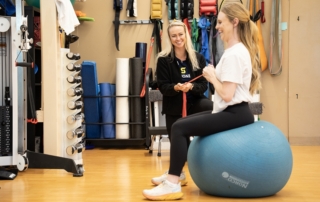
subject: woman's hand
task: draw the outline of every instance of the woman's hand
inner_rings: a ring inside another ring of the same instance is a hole
[[[215,69],[213,65],[210,64],[204,68],[203,71],[203,75],[206,79],[208,81],[211,83],[213,83],[216,79]]]
[[[182,83],[177,83],[174,87],[175,90],[178,91],[187,92],[192,89],[193,85],[192,83],[188,83],[180,84]]]

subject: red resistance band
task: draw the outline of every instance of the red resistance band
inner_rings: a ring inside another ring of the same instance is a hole
[[[261,5],[261,23],[265,23],[266,21],[264,13],[264,1],[262,0]]]
[[[145,87],[146,81],[146,77],[149,66],[151,55],[153,47],[154,39],[154,37],[151,37],[151,40],[149,49],[147,58],[146,63],[145,70],[144,79],[144,83],[142,87],[141,94],[140,92],[140,97],[144,97],[145,95],[145,91],[146,91]]]
[[[186,117],[187,115],[187,111],[186,107],[187,109],[187,103],[186,94],[184,91],[182,95],[183,96],[183,100],[182,111],[182,117]],[[190,83],[194,81],[203,76],[204,75],[200,75],[194,78],[189,81],[185,83]]]

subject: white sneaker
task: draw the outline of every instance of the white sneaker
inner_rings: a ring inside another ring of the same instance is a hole
[[[154,188],[153,189],[143,190],[143,194],[147,199],[152,200],[174,200],[179,199],[183,197],[183,193],[181,191],[181,187],[180,183],[178,184],[174,184],[166,180],[161,183],[161,184]]]
[[[167,178],[168,172],[167,170],[164,174],[158,177],[155,177],[151,179],[151,182],[156,185],[158,185],[165,181]],[[184,171],[182,171],[182,173],[180,175],[179,179],[181,186],[185,186],[187,184],[186,177]]]

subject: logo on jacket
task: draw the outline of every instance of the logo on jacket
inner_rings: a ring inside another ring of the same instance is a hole
[[[191,75],[188,73],[187,72],[186,67],[181,67],[180,69],[182,78],[191,78]]]

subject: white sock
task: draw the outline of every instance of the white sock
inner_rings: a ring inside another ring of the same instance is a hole
[[[174,188],[175,187],[179,185],[179,183],[177,184],[171,182],[167,180],[165,180],[166,182],[169,186]]]

